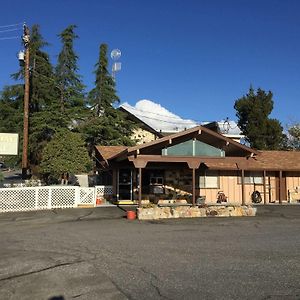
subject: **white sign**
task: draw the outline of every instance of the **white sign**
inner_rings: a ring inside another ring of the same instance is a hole
[[[0,155],[18,155],[18,134],[14,133],[0,133]]]

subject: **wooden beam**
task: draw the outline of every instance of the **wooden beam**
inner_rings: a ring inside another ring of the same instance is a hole
[[[194,161],[190,160],[192,161],[187,161],[187,163],[190,169],[198,169],[201,163],[201,161]]]
[[[194,207],[196,203],[195,199],[196,201],[196,190],[195,186],[196,182],[195,169],[194,167],[192,170],[192,204]]]
[[[244,181],[245,177],[244,170],[243,168],[241,171],[241,178],[242,194],[242,205],[245,205],[245,192]]]
[[[136,169],[137,168],[145,168],[147,164],[148,161],[144,159],[145,158],[138,156],[140,157],[129,156],[128,159],[130,161],[132,161]]]
[[[172,162],[170,163],[179,162],[187,162],[185,163],[194,162],[215,162],[219,160],[220,161],[225,162],[223,161],[243,162],[247,162],[245,158],[217,157],[197,156],[198,157],[186,156],[182,156],[160,155],[139,155],[138,157],[134,157],[133,155],[129,156],[128,155],[128,160],[134,162],[146,162],[144,163],[151,162]]]
[[[139,168],[139,193],[138,206],[141,207],[142,193],[142,168]]]
[[[113,196],[116,196],[117,199],[117,191],[118,189],[117,184],[118,184],[117,177],[117,169],[113,169],[112,172],[113,172],[112,175],[112,184],[113,192]]]
[[[279,203],[282,204],[282,170],[280,170],[279,173]]]
[[[268,203],[267,202],[267,200],[266,196],[267,198],[266,191],[266,172],[264,169],[263,174],[263,186],[264,200],[264,204]]]

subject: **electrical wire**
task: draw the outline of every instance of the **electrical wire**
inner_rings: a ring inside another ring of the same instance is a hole
[[[14,29],[10,29],[0,30],[0,33],[9,32],[21,30],[20,28],[12,28]]]
[[[20,37],[18,36],[13,36],[11,37],[6,37],[0,38],[0,40],[5,40],[16,39],[20,39]]]
[[[3,25],[0,26],[0,28],[14,27],[22,25],[23,27],[23,23],[17,23],[17,24]]]

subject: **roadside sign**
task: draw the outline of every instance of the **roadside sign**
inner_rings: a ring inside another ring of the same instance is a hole
[[[18,142],[19,138],[17,133],[0,133],[0,155],[18,155]]]

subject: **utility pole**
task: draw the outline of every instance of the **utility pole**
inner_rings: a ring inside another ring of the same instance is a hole
[[[24,101],[24,107],[23,128],[23,143],[22,164],[22,178],[25,179],[27,178],[28,162],[28,132],[29,110],[29,76],[30,78],[29,68],[30,62],[29,64],[30,52],[29,48],[30,40],[30,34],[29,29],[24,23],[23,30],[23,37],[22,37],[25,49],[25,80]]]

